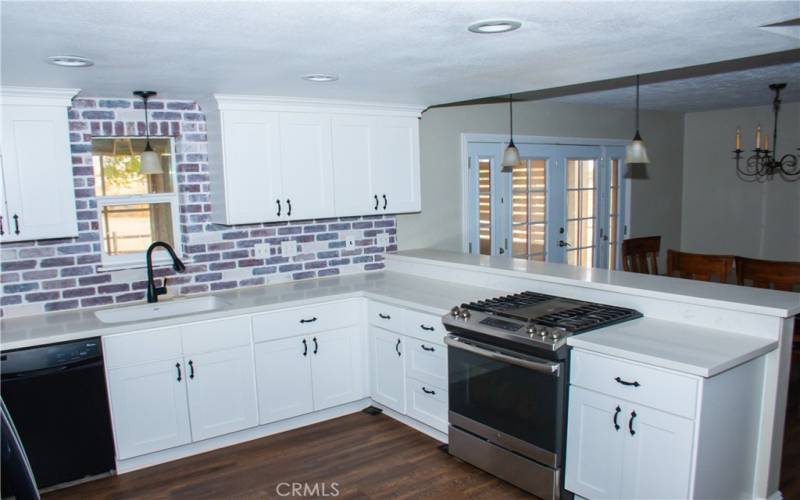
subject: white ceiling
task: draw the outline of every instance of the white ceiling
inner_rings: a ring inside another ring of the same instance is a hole
[[[774,97],[774,92],[768,88],[771,83],[786,83],[787,87],[780,93],[783,102],[793,102],[800,101],[800,62],[792,64],[778,65],[694,78],[669,81],[640,86],[640,105],[642,109],[663,111],[686,112],[739,107],[745,107],[770,104]],[[635,108],[635,86],[617,89],[565,96],[549,99],[551,101],[614,107],[619,108]]]
[[[798,48],[797,39],[763,30],[759,26],[799,17],[800,3],[793,1],[649,2],[578,2],[410,1],[150,2],[2,2],[2,84],[7,85],[77,87],[86,95],[124,96],[135,89],[155,89],[164,97],[196,99],[214,92],[340,98],[429,105],[522,91],[542,89]],[[467,24],[486,18],[513,18],[524,22],[521,30],[496,36],[468,33]],[[86,69],[60,68],[43,63],[45,57],[57,54],[75,54],[95,59],[96,65]],[[341,76],[339,82],[323,84],[302,81],[299,76],[309,73],[333,73]]]

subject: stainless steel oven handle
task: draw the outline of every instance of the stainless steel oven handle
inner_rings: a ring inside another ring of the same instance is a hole
[[[560,363],[550,363],[538,362],[504,354],[499,352],[479,347],[471,343],[464,342],[458,337],[448,335],[443,339],[446,345],[463,350],[498,361],[504,362],[542,373],[553,375],[558,375],[560,368]]]

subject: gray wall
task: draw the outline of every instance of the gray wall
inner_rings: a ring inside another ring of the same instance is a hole
[[[734,133],[738,124],[743,130],[743,149],[749,152],[754,146],[754,131],[759,122],[771,135],[773,118],[771,105],[685,114],[682,241],[682,248],[691,252],[733,254],[771,260],[800,260],[800,180],[791,183],[778,178],[765,182],[746,182],[738,178],[730,151],[734,149]],[[800,103],[783,104],[779,117],[778,152],[799,154],[797,149],[800,145]]]
[[[398,238],[400,249],[428,247],[457,251],[462,249],[462,203],[460,141],[460,133],[508,133],[508,106],[504,104],[485,105],[430,109],[423,114],[420,127],[421,157],[422,213],[398,216]],[[641,131],[647,145],[651,163],[646,170],[650,179],[633,179],[631,193],[631,236],[662,235],[662,248],[680,248],[683,142],[683,115],[675,113],[647,112],[641,116]],[[625,110],[548,102],[515,103],[515,134],[528,135],[631,140],[633,132],[633,110]]]

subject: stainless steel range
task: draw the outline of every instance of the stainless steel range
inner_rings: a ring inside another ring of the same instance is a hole
[[[570,336],[640,317],[635,310],[528,292],[456,306],[442,319],[447,331],[449,386],[449,452],[456,456],[542,498],[559,498],[563,493],[563,476],[569,361],[566,339]]]

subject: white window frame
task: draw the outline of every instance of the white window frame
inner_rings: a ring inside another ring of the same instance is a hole
[[[155,137],[160,140],[167,139],[169,143],[170,158],[169,173],[174,192],[136,195],[114,196],[96,196],[98,219],[102,218],[103,207],[113,206],[143,204],[169,203],[171,213],[174,247],[177,256],[183,259],[180,225],[180,213],[179,190],[175,160],[175,142],[173,137]],[[141,268],[146,266],[146,252],[133,253],[124,255],[108,255],[103,248],[105,236],[103,222],[99,220],[101,264],[98,270],[107,271]],[[154,252],[153,259],[154,266],[161,266],[171,264],[171,259],[164,251]],[[108,139],[112,140],[127,139],[144,139],[140,136],[99,136],[92,139]]]
[[[469,147],[470,143],[481,143],[494,144],[503,149],[509,141],[508,135],[504,134],[470,133],[460,133],[460,155],[462,195],[461,213],[462,253],[469,253],[470,235],[470,211],[471,207],[470,166]],[[548,136],[514,135],[515,144],[527,144],[543,146],[593,146],[602,148],[604,157],[606,157],[606,147],[626,146],[630,141],[618,139],[598,138],[583,138]],[[621,177],[624,184],[624,210],[621,215],[620,242],[632,232],[630,219],[631,209],[631,178],[624,176],[624,161],[621,165]],[[619,251],[617,257],[617,268],[621,269],[619,262]]]

